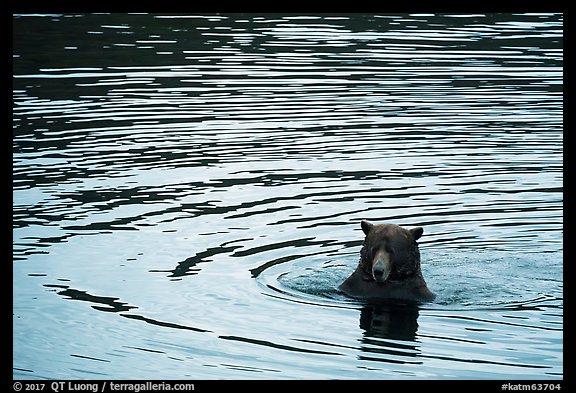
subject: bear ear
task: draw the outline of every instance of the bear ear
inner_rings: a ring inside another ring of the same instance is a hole
[[[361,227],[366,236],[367,235],[368,235],[372,228],[375,225],[366,220],[362,220],[361,223]]]
[[[409,230],[412,235],[412,237],[415,239],[413,240],[417,240],[422,236],[423,232],[423,228],[421,227],[417,227]]]

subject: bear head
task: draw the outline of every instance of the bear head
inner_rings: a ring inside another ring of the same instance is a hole
[[[421,277],[420,254],[417,241],[423,234],[423,228],[419,227],[409,229],[393,224],[373,224],[366,220],[362,220],[361,225],[363,231],[366,236],[361,251],[360,267],[365,280],[373,280],[378,283],[404,280],[413,277]]]

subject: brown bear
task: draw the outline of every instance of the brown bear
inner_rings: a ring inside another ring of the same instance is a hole
[[[423,228],[417,227],[409,230],[395,224],[373,224],[366,220],[362,220],[361,225],[363,231],[366,236],[361,251],[360,261],[355,271],[339,286],[340,290],[349,296],[363,298],[398,299],[422,302],[433,301],[436,296],[428,288],[421,272],[420,255],[417,240],[423,235]]]

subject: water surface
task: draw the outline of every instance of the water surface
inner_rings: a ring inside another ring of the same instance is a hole
[[[436,15],[323,15],[231,14],[227,15],[72,14],[13,16],[13,378],[112,379],[563,379],[562,154],[563,16],[558,14]],[[365,303],[344,296],[336,287],[356,268],[363,237],[360,220],[425,227],[420,243],[423,274],[438,300],[431,304]]]

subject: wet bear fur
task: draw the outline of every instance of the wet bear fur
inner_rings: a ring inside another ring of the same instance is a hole
[[[392,224],[373,224],[363,219],[361,226],[363,231],[366,236],[360,254],[360,261],[355,271],[339,286],[340,290],[351,297],[377,299],[397,299],[420,302],[428,302],[435,300],[435,294],[429,290],[421,272],[420,255],[417,240],[423,235],[423,228],[419,227],[408,229]]]

